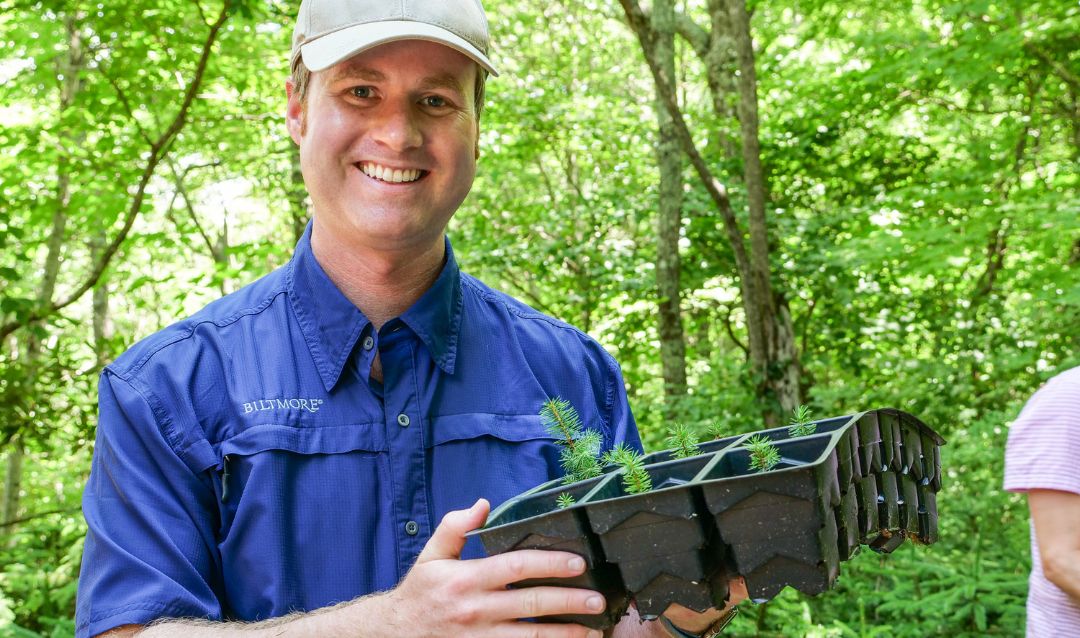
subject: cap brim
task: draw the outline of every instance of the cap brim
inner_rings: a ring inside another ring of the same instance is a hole
[[[430,41],[448,46],[471,58],[492,75],[499,76],[488,57],[467,41],[449,31],[429,24],[412,21],[384,21],[350,26],[333,32],[301,45],[300,50],[305,66],[313,72],[321,71],[361,52],[379,45],[396,41],[414,39]]]

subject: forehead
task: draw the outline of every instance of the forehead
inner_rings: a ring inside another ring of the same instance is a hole
[[[398,82],[448,88],[464,93],[466,88],[471,87],[477,72],[477,65],[474,61],[457,51],[447,46],[431,42],[416,40],[406,40],[383,44],[364,51],[335,65],[323,72],[328,83],[354,79],[372,82]]]

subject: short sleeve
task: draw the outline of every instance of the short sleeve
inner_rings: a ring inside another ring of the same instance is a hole
[[[93,636],[125,624],[144,624],[159,618],[189,617],[219,620],[221,611],[214,574],[221,573],[214,534],[217,516],[213,484],[206,473],[196,474],[178,456],[168,442],[168,422],[152,409],[148,389],[140,390],[106,370],[99,384],[99,423],[90,476],[83,497],[83,509],[88,528],[77,594],[77,637]]]
[[[1080,368],[1074,368],[1051,379],[1028,402],[1010,428],[1006,449],[1004,489],[1011,491],[1022,492],[1034,489],[1057,490],[1080,494]]]
[[[620,444],[625,444],[639,452],[643,452],[643,447],[628,400],[625,384],[620,368],[614,358],[605,353],[605,357],[610,372],[609,379],[609,386],[607,390],[608,424],[613,446]]]

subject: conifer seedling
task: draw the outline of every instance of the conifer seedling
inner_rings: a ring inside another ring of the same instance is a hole
[[[598,432],[585,429],[575,408],[567,401],[553,396],[545,402],[540,412],[541,421],[547,430],[556,438],[561,450],[560,459],[564,472],[564,480],[567,484],[599,476],[602,472],[598,456],[603,440]]]
[[[811,422],[809,407],[804,404],[794,409],[792,418],[789,423],[789,427],[788,432],[790,437],[797,437],[806,436],[812,434],[816,431],[816,425]]]
[[[672,450],[672,455],[674,459],[681,459],[695,456],[701,453],[697,443],[697,438],[691,429],[684,424],[676,423],[668,429],[668,436],[666,440],[667,447]]]
[[[707,428],[706,432],[709,437],[714,440],[720,439],[725,436],[725,426],[718,420],[714,420]]]
[[[566,492],[561,492],[557,497],[557,505],[560,509],[564,509],[574,504],[575,500],[573,496]]]
[[[763,435],[756,435],[746,440],[744,445],[750,456],[750,468],[760,472],[770,471],[780,460],[780,454],[776,447],[768,438]]]
[[[605,455],[604,460],[609,463],[617,464],[625,470],[622,478],[624,490],[627,494],[639,494],[649,492],[652,488],[651,479],[637,451],[624,444],[620,444]]]

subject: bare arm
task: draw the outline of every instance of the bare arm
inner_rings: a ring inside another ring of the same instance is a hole
[[[527,579],[576,576],[585,570],[585,562],[574,554],[537,550],[516,551],[482,559],[459,561],[466,532],[483,524],[490,506],[483,499],[468,510],[450,512],[439,525],[409,573],[395,589],[305,614],[293,615],[258,623],[221,623],[179,620],[156,623],[144,628],[128,625],[102,635],[111,637],[137,635],[141,638],[196,638],[229,636],[241,632],[244,638],[260,638],[264,636],[358,636],[376,638],[464,636],[508,638],[542,636],[554,638],[600,638],[600,632],[569,624],[518,623],[517,619],[557,614],[595,614],[603,609],[603,597],[592,591],[557,587],[507,588],[507,584]]]
[[[1080,494],[1051,490],[1032,490],[1027,494],[1044,574],[1049,580],[1069,595],[1080,606],[1080,533]]]

